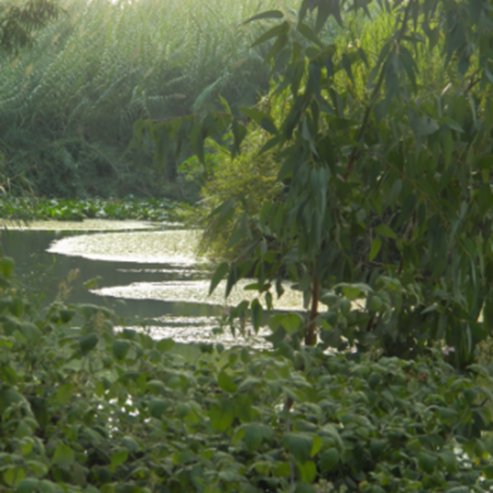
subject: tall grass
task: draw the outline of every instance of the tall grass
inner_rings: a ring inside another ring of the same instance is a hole
[[[0,60],[0,151],[3,155],[0,165],[0,184],[6,189],[16,192],[29,189],[38,194],[65,196],[75,195],[162,194],[167,185],[154,171],[150,156],[130,146],[133,124],[138,118],[167,118],[184,114],[209,103],[219,91],[234,105],[251,103],[267,87],[267,71],[258,52],[250,48],[254,33],[250,27],[241,27],[242,21],[263,9],[296,4],[295,0],[207,0],[143,0],[112,3],[107,0],[64,0],[62,17],[41,32],[34,47],[13,58]],[[175,189],[167,193],[181,193]]]

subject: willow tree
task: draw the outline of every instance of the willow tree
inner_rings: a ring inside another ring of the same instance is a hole
[[[246,21],[265,24],[265,31],[256,42],[268,44],[268,57],[277,73],[272,82],[271,104],[248,109],[244,114],[270,135],[260,152],[274,152],[279,162],[276,191],[255,216],[237,218],[232,245],[242,236],[242,254],[219,266],[212,287],[223,277],[228,277],[228,291],[241,276],[256,276],[256,286],[269,305],[272,285],[282,294],[279,280],[289,278],[303,290],[308,314],[304,322],[294,323],[294,317],[275,315],[270,321],[275,340],[303,338],[306,345],[321,343],[341,347],[355,344],[362,349],[377,344],[385,353],[410,356],[437,342],[450,348],[458,364],[470,361],[475,344],[487,336],[493,313],[493,254],[490,242],[493,200],[490,175],[493,164],[493,6],[486,0],[415,0],[411,1],[357,0],[303,0],[298,11],[269,10]],[[210,117],[196,116],[193,131],[197,153],[202,154],[202,141],[209,136],[220,138]],[[247,128],[229,114],[215,115],[231,124],[229,143],[234,153],[239,151]],[[226,217],[235,205],[226,200],[211,217]],[[256,300],[251,307],[256,326],[263,319],[261,304]]]

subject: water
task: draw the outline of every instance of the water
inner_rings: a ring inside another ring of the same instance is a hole
[[[180,342],[220,342],[229,345],[237,342],[228,331],[219,334],[219,320],[231,306],[253,295],[237,288],[228,299],[224,299],[224,286],[219,286],[212,296],[208,296],[210,269],[205,259],[197,257],[196,248],[200,237],[196,231],[180,229],[175,225],[156,226],[150,223],[92,221],[88,223],[47,223],[35,224],[28,228],[2,230],[0,241],[3,253],[14,258],[18,277],[38,303],[45,304],[61,297],[66,301],[100,304],[113,309],[122,318],[122,325],[145,329],[156,338],[171,337]],[[290,290],[278,303],[276,308],[293,309],[301,308],[301,299],[298,293]],[[263,345],[263,337],[254,336],[248,343]],[[100,279],[97,286],[86,287],[87,282],[95,278]],[[63,224],[63,230],[57,230]]]

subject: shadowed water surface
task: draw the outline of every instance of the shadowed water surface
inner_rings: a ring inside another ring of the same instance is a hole
[[[146,223],[111,222],[111,232],[103,232],[105,225],[92,221],[84,231],[83,223],[76,223],[77,229],[52,230],[60,223],[43,223],[43,230],[22,228],[4,230],[0,236],[3,253],[14,258],[20,278],[40,303],[48,303],[58,296],[65,296],[69,302],[82,302],[97,303],[114,309],[122,318],[122,323],[128,326],[143,327],[154,337],[171,337],[180,342],[204,342],[219,341],[228,345],[236,342],[227,331],[218,335],[218,317],[224,314],[227,306],[235,305],[250,294],[238,288],[228,300],[224,300],[224,287],[220,285],[212,296],[208,296],[210,270],[205,260],[195,256],[200,233],[193,230],[177,229],[175,224],[164,226]],[[276,306],[282,309],[301,308],[301,298],[297,292],[289,290]],[[89,289],[84,286],[85,282],[96,277],[100,279],[98,288]],[[263,338],[256,336],[247,343],[262,346]]]

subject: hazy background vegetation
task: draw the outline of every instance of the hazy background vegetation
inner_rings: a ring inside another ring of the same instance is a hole
[[[262,60],[260,48],[250,48],[256,31],[242,27],[241,22],[261,9],[298,2],[290,0],[273,1],[243,0],[233,3],[222,0],[203,1],[199,0],[146,0],[112,3],[106,0],[64,0],[60,17],[37,35],[35,45],[12,55],[3,53],[0,60],[0,183],[3,188],[16,194],[28,192],[38,195],[65,197],[69,196],[164,195],[187,199],[197,188],[185,185],[174,172],[165,174],[156,169],[153,160],[153,144],[132,146],[134,123],[140,119],[167,119],[209,107],[219,93],[235,107],[254,102],[268,87],[268,69]]]

